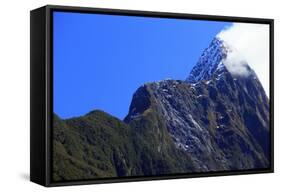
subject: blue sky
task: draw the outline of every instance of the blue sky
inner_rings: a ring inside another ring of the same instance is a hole
[[[83,115],[95,109],[100,109],[108,113],[121,119],[125,117],[128,112],[132,97],[137,88],[147,82],[163,80],[168,78],[184,80],[188,75],[190,71],[197,61],[203,51],[209,44],[212,39],[224,28],[231,24],[226,22],[221,22],[155,18],[141,17],[117,16],[81,13],[59,12],[54,12],[53,42],[54,68],[54,112],[62,118],[67,118]]]

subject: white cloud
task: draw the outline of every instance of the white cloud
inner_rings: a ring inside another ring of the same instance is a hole
[[[247,75],[247,69],[245,66],[245,61],[255,71],[267,95],[269,95],[269,25],[265,24],[254,24],[238,23],[234,23],[229,27],[221,31],[217,36],[218,37],[226,42],[234,50],[227,56],[225,64],[228,70],[234,74],[241,75]]]

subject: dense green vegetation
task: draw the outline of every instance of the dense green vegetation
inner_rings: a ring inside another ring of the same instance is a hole
[[[123,176],[138,175],[151,175],[168,174],[172,172],[178,173],[191,171],[192,166],[188,166],[189,159],[176,149],[169,136],[167,131],[163,128],[164,124],[161,124],[162,120],[152,111],[148,111],[142,119],[134,121],[129,125],[102,111],[96,110],[82,117],[65,120],[61,120],[58,116],[54,115],[54,122],[53,177],[53,181],[88,179]]]

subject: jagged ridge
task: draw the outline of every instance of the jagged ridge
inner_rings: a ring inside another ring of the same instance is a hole
[[[214,38],[209,47],[205,49],[194,68],[191,71],[186,81],[190,83],[194,83],[203,80],[209,80],[215,72],[217,72],[225,70],[225,67],[222,60],[226,59],[227,53],[228,53],[230,49],[226,44],[226,43],[221,40],[217,38]]]
[[[192,157],[197,167],[203,170],[219,170],[242,169],[249,169],[257,167],[267,167],[269,163],[269,102],[262,86],[254,72],[247,64],[249,75],[247,76],[232,75],[227,69],[224,63],[228,53],[232,51],[222,40],[215,38],[204,52],[197,63],[192,70],[186,81],[176,81],[172,80],[146,84],[140,97],[139,91],[134,95],[129,114],[125,120],[129,122],[137,118],[142,118],[143,110],[139,110],[135,103],[140,103],[142,98],[152,97],[155,103],[149,107],[155,110],[162,115],[168,130],[176,146]],[[225,137],[231,135],[231,139]],[[150,93],[145,95],[143,93]]]

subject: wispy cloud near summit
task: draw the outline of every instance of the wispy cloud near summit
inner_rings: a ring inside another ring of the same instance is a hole
[[[245,62],[247,62],[251,68],[255,71],[258,77],[262,84],[267,95],[269,95],[269,25],[265,24],[251,24],[239,23],[235,23],[220,32],[217,37],[225,41],[234,51],[230,53],[226,60],[226,65],[228,69],[234,73],[242,75],[248,75],[245,67]]]

